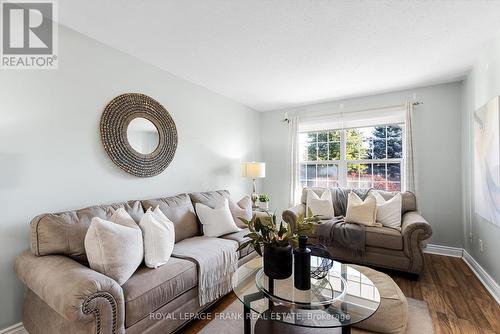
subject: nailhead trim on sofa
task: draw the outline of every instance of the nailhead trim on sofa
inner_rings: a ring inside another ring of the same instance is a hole
[[[96,333],[99,334],[101,333],[101,318],[99,310],[97,307],[91,308],[90,303],[95,299],[102,298],[106,299],[109,303],[112,309],[112,334],[115,334],[117,331],[117,305],[115,300],[113,296],[106,292],[101,292],[92,295],[86,298],[82,305],[82,310],[84,314],[88,315],[93,314],[96,320]]]

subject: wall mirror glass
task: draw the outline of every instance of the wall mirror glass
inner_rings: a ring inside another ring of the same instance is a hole
[[[159,145],[159,134],[158,130],[154,124],[150,120],[141,117],[137,117],[132,120],[129,124],[127,128],[127,139],[131,147],[137,152],[144,155],[153,153]]]

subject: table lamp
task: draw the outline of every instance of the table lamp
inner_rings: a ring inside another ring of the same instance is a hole
[[[265,162],[243,162],[242,165],[242,176],[245,177],[252,178],[253,182],[253,187],[251,197],[252,203],[252,207],[257,208],[257,203],[258,196],[256,192],[256,178],[265,178]]]

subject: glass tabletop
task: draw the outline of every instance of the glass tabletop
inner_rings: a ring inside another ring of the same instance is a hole
[[[261,256],[257,257],[244,264],[233,274],[232,281],[233,291],[241,302],[248,308],[262,316],[267,316],[274,320],[298,326],[320,328],[342,327],[354,324],[369,318],[378,308],[380,304],[380,296],[378,290],[370,279],[349,265],[334,261],[333,265],[324,278],[319,279],[311,278],[311,289],[303,291],[294,287],[293,273],[289,278],[281,280],[271,279],[264,274]],[[312,256],[311,261],[311,267],[322,259]]]

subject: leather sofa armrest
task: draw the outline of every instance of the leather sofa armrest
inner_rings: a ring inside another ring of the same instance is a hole
[[[297,230],[297,220],[300,214],[301,215],[305,215],[306,213],[306,208],[305,204],[302,204],[302,203],[295,206],[284,211],[283,211],[282,215],[282,219],[291,227],[294,232]]]
[[[402,227],[401,231],[403,238],[403,248],[404,252],[411,260],[409,271],[415,273],[420,273],[423,266],[423,262],[422,241],[431,237],[432,233],[432,226],[416,211],[411,211],[404,214],[402,220]]]
[[[94,319],[96,324],[96,333],[124,333],[124,300],[122,288],[116,281],[85,266],[65,256],[56,255],[42,256],[35,256],[29,251],[25,251],[15,259],[15,270],[20,280],[32,291],[49,306],[59,314],[70,321],[88,321]]]

